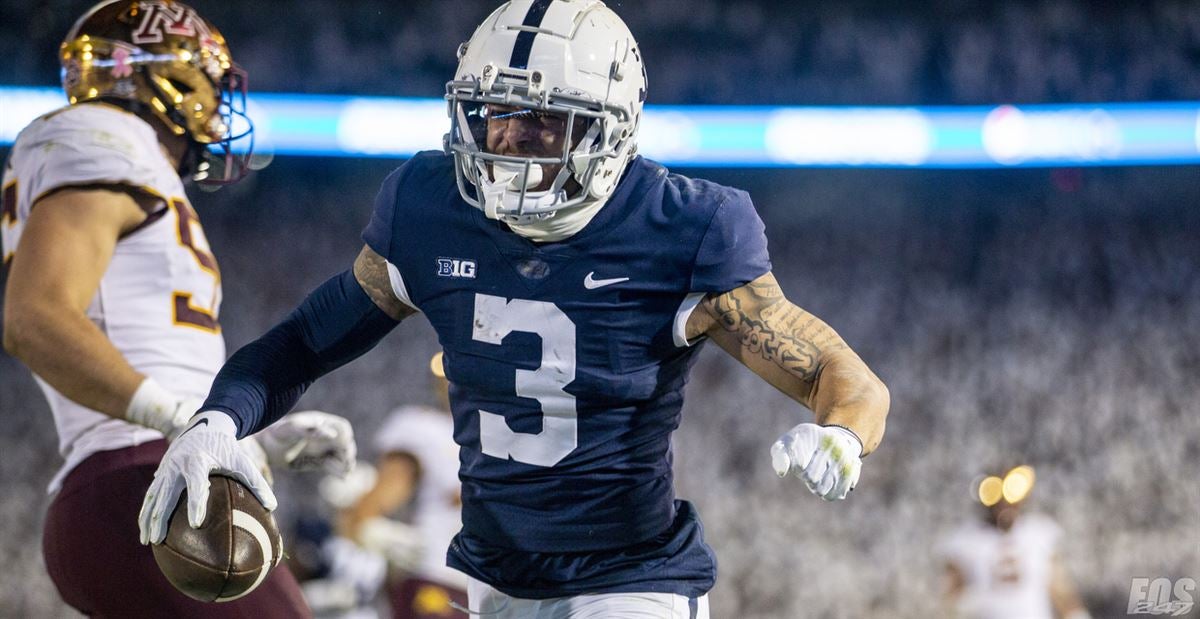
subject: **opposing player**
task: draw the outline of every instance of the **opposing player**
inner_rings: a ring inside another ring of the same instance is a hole
[[[406,406],[399,408],[390,415],[375,438],[376,451],[381,454],[377,468],[379,472],[375,485],[349,512],[345,527],[358,531],[360,540],[370,528],[373,520],[403,507],[411,509],[411,521],[420,537],[422,547],[419,562],[390,587],[390,599],[394,619],[466,618],[450,604],[466,605],[466,576],[445,566],[445,550],[461,526],[461,489],[457,474],[457,447],[453,442],[453,422],[449,411],[448,388],[444,371],[444,354],[439,352],[430,361],[430,369],[439,407]]]
[[[355,266],[317,288],[290,317],[227,361],[190,430],[171,446],[147,495],[139,525],[152,543],[163,539],[168,507],[186,485],[191,495],[210,468],[254,475],[240,460],[214,460],[235,439],[261,430],[285,412],[313,380],[368,351],[401,320],[419,311],[429,319],[444,350],[462,482],[463,528],[449,548],[448,565],[469,575],[469,609],[488,617],[704,617],[717,570],[694,505],[674,498],[670,436],[680,420],[684,386],[701,341],[709,338],[771,384],[814,411],[817,423],[803,423],[786,432],[771,448],[772,463],[780,476],[796,475],[825,500],[843,499],[859,480],[860,459],[879,445],[890,400],[885,386],[828,325],[786,300],[772,273],[762,224],[746,193],[705,181],[685,178],[635,154],[646,87],[641,51],[620,17],[596,0],[513,0],[497,9],[459,50],[459,66],[446,91],[452,123],[446,153],[419,153],[384,181]]]
[[[359,463],[354,475],[343,479],[330,477],[321,482],[322,497],[337,510],[335,534],[321,542],[324,576],[320,580],[303,582],[305,593],[314,608],[351,601],[361,605],[353,612],[367,614],[362,605],[374,606],[376,596],[386,583],[393,619],[466,619],[466,615],[453,606],[466,607],[466,575],[445,566],[446,549],[461,526],[461,491],[458,476],[458,448],[452,440],[453,427],[443,366],[443,353],[439,352],[430,359],[431,381],[438,405],[432,406],[404,405],[391,413],[372,440],[378,457],[373,465]],[[410,525],[390,517],[404,511]]]
[[[55,496],[47,515],[42,548],[49,573],[65,601],[83,613],[100,617],[202,616],[223,617],[294,617],[308,614],[295,581],[286,570],[276,570],[253,594],[225,605],[204,605],[177,592],[161,574],[149,550],[139,544],[133,518],[167,444],[196,410],[226,356],[217,316],[221,297],[220,272],[184,190],[181,176],[206,175],[214,182],[231,182],[246,173],[246,155],[234,155],[232,124],[243,108],[245,79],[218,31],[191,8],[170,0],[122,0],[99,3],[79,19],[62,44],[63,85],[71,104],[35,120],[17,138],[3,174],[3,259],[11,264],[4,311],[4,348],[32,368],[52,410],[65,463],[49,486]],[[334,470],[353,460],[353,440],[346,420],[321,414],[292,417],[262,437],[270,459],[281,465],[320,464]],[[252,455],[262,450],[251,443],[227,453],[256,474],[239,477],[262,493],[270,493]]]
[[[964,619],[1007,619],[1017,617],[1024,619],[1086,619],[1090,618],[1059,555],[1060,528],[1046,515],[1034,513],[1021,514],[1035,482],[1035,473],[1031,466],[1021,465],[1000,476],[989,476],[978,485],[977,494],[984,511],[984,520],[969,523],[952,532],[941,541],[939,550],[945,561],[947,580],[946,598],[955,615]]]

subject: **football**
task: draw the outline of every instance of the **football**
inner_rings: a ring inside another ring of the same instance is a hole
[[[282,540],[273,517],[243,484],[227,476],[210,475],[210,490],[206,519],[200,528],[194,529],[188,524],[186,491],[181,497],[171,516],[166,537],[163,542],[152,546],[155,559],[161,571],[178,590],[192,598],[207,602],[222,602],[237,599],[254,590],[280,561],[282,553]]]

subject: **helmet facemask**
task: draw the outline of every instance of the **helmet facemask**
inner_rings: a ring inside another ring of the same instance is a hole
[[[247,73],[239,66],[233,63],[222,77],[219,87],[220,99],[216,114],[209,117],[207,124],[209,129],[219,132],[220,138],[206,143],[194,141],[199,156],[192,179],[203,185],[220,186],[235,183],[243,178],[252,170],[264,168],[263,157],[254,155],[254,126],[247,113]]]
[[[494,11],[458,49],[458,68],[446,91],[451,127],[444,144],[446,153],[453,156],[458,187],[464,201],[508,225],[511,230],[534,241],[551,241],[568,237],[584,227],[610,197],[636,151],[636,137],[646,93],[646,75],[637,44],[625,23],[599,0],[511,0]],[[550,150],[535,141],[516,149],[511,142],[502,148],[494,135],[488,144],[488,124],[517,120],[526,124],[545,118],[564,127]],[[519,114],[507,120],[502,114]]]
[[[483,73],[499,74],[499,79],[456,80],[448,84],[447,93],[452,121],[447,147],[455,157],[458,180],[463,197],[491,218],[518,224],[529,224],[552,217],[556,212],[582,206],[606,198],[615,183],[597,183],[602,163],[632,152],[630,137],[635,121],[630,110],[582,96],[540,91],[531,85],[537,83],[538,72],[509,76],[489,65]],[[499,141],[496,134],[513,122],[521,122],[526,131],[557,132],[556,149],[547,149],[540,139],[527,140],[533,148],[515,149],[511,145],[502,152],[494,152]]]

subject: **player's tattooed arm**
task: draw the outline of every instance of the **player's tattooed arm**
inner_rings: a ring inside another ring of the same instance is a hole
[[[853,430],[863,440],[865,453],[872,451],[882,438],[889,401],[887,388],[831,327],[819,318],[788,301],[771,272],[727,293],[708,295],[688,319],[686,334],[690,339],[704,334],[769,383],[815,412],[818,423],[842,425]]]
[[[378,307],[390,317],[398,321],[413,314],[415,310],[396,297],[392,289],[385,259],[374,251],[369,246],[364,245],[354,264],[354,276],[361,287]]]
[[[715,319],[715,325],[738,338],[740,352],[749,357],[768,362],[808,385],[815,381],[821,355],[847,349],[845,342],[823,321],[787,301],[773,277],[769,275],[728,293],[711,296],[701,307]]]

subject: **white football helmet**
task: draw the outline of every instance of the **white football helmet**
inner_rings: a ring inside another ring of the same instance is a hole
[[[493,12],[458,50],[459,64],[455,78],[447,84],[448,109],[452,121],[445,148],[454,158],[459,189],[464,199],[492,218],[523,227],[549,219],[565,209],[599,207],[609,197],[636,150],[636,141],[646,90],[645,70],[637,44],[625,23],[599,0],[512,0]],[[545,120],[566,131],[561,153],[523,157],[488,152],[486,140],[489,123],[515,114]],[[548,190],[534,191],[544,180],[544,170],[558,171]]]

